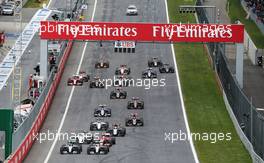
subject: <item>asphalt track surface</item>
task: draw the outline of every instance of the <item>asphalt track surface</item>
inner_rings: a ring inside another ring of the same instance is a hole
[[[54,163],[60,162],[79,163],[136,163],[194,163],[194,157],[190,145],[188,141],[177,141],[173,143],[164,140],[164,133],[186,131],[180,100],[178,84],[174,73],[165,75],[158,74],[158,79],[165,78],[166,87],[153,87],[147,90],[142,87],[134,87],[124,88],[128,93],[128,98],[125,100],[110,100],[110,92],[115,88],[103,89],[90,89],[87,83],[80,87],[75,87],[67,115],[62,128],[62,133],[66,133],[75,132],[79,130],[85,130],[89,131],[89,123],[94,120],[93,113],[94,108],[100,104],[108,104],[112,109],[112,117],[103,119],[111,124],[115,122],[122,123],[124,126],[125,118],[129,112],[126,108],[127,101],[133,96],[137,96],[143,99],[145,103],[145,109],[138,113],[144,117],[144,127],[136,128],[127,128],[127,135],[122,138],[117,138],[116,142],[117,144],[111,147],[108,155],[99,155],[90,156],[86,154],[86,145],[83,146],[83,152],[79,155],[61,155],[59,151],[61,145],[65,143],[65,140],[58,140],[47,162]],[[142,71],[147,68],[147,62],[150,57],[156,56],[162,59],[162,61],[173,65],[173,60],[171,48],[169,44],[138,43],[136,46],[136,53],[114,53],[113,47],[113,43],[103,43],[103,48],[94,42],[89,42],[86,47],[83,62],[80,69],[85,71],[92,76],[96,74],[104,78],[113,78],[115,68],[122,64],[127,64],[131,69],[131,76],[135,79],[140,79]],[[98,0],[94,21],[123,22],[147,22],[166,23],[166,15],[165,4],[163,0],[135,0],[131,1],[117,0]],[[76,72],[78,67],[85,43],[81,42],[75,42],[70,56],[66,65],[65,70],[50,111],[41,130],[41,133],[56,133],[65,110],[72,87],[67,87],[67,78]],[[24,163],[31,163],[44,162],[52,145],[53,141],[45,141],[41,143],[36,141]],[[95,70],[94,64],[102,55],[110,61],[110,68],[105,70]],[[130,4],[136,4],[139,10],[139,16],[125,16],[126,7]],[[90,0],[88,2],[89,7],[85,14],[86,21],[91,19],[94,1]]]

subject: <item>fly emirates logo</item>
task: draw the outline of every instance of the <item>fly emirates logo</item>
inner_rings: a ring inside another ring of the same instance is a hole
[[[231,25],[222,24],[162,24],[140,23],[124,23],[90,22],[54,22],[44,21],[41,22],[40,33],[41,39],[48,39],[81,40],[103,40],[114,41],[118,40],[123,41],[129,41],[155,42],[153,41],[160,42],[219,42],[242,43],[244,40],[244,25],[230,24]]]
[[[174,38],[174,37],[183,38],[232,38],[232,32],[231,25],[215,25],[187,24],[176,24],[178,25],[173,25],[153,26],[153,37],[160,37],[167,38],[170,40]]]

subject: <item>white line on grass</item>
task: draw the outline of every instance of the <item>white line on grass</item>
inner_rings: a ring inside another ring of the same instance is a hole
[[[191,135],[190,131],[189,126],[188,119],[187,119],[185,107],[183,98],[182,93],[181,82],[180,84],[178,69],[176,60],[174,47],[172,43],[171,46],[171,47],[173,58],[174,63],[175,67],[176,76],[178,85],[180,98],[183,114],[186,127],[187,133],[188,135]],[[193,142],[192,137],[190,136],[190,145],[194,158],[195,162],[198,163],[199,163],[199,162],[195,148]],[[164,0],[166,9],[167,23],[170,23],[168,10],[167,1],[168,0]]]
[[[67,115],[72,98],[75,88],[75,86],[73,86],[71,90],[70,95],[68,99],[64,114],[63,115],[63,116],[60,122],[59,128],[57,129],[57,133],[55,139],[52,144],[51,148],[50,148],[48,153],[44,161],[44,163],[48,163],[49,160],[51,155],[58,140],[59,136],[60,133],[62,128]],[[88,43],[86,42],[82,52],[81,58],[78,66],[76,74],[77,73],[80,71],[80,70],[83,60],[86,49]],[[91,22],[93,22],[95,14],[97,4],[97,0],[95,0],[94,5],[93,11],[91,19]]]

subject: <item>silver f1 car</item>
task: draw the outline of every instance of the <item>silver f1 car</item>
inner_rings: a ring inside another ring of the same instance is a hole
[[[97,119],[97,120],[90,123],[90,131],[104,131],[108,130],[109,126],[109,123],[107,122],[102,121],[101,119]]]
[[[109,147],[105,145],[101,144],[103,143],[97,142],[96,142],[92,143],[92,144],[88,146],[87,150],[87,154],[90,155],[104,155],[109,153]]]
[[[128,127],[135,126],[133,127],[143,126],[144,125],[143,118],[139,118],[138,114],[137,113],[133,113],[129,115],[128,118],[125,119],[125,122],[126,126],[130,126]]]
[[[116,68],[115,75],[129,75],[130,73],[130,68],[127,67],[127,65],[120,65],[120,67]]]
[[[82,152],[82,148],[81,144],[76,144],[72,142],[69,141],[67,144],[63,144],[60,148],[60,153],[63,154],[75,154],[73,153],[77,154],[80,154]]]
[[[160,73],[174,73],[175,72],[174,67],[169,65],[170,64],[162,64],[164,65],[159,68]]]
[[[121,125],[115,124],[114,123],[113,127],[108,130],[107,129],[107,134],[108,132],[111,136],[118,137],[124,137],[126,134],[126,128],[125,127],[121,127]]]
[[[151,67],[159,67],[163,65],[162,61],[156,57],[151,58],[148,62],[148,66]]]
[[[111,117],[111,108],[110,108],[105,105],[99,105],[96,109],[95,107],[94,113],[94,117]]]
[[[146,70],[142,72],[142,78],[148,78],[152,79],[153,78],[157,78],[157,72],[151,68],[150,68],[146,69]]]
[[[96,77],[98,76],[94,77],[94,79],[90,81],[90,88],[105,88],[105,84],[104,80],[100,79],[100,77]]]
[[[121,88],[117,88],[113,91],[111,91],[110,95],[110,99],[126,99],[127,95],[127,92],[122,90]]]
[[[99,61],[95,63],[95,68],[99,69],[100,68],[109,68],[109,61],[103,60],[105,59],[100,59]]]
[[[128,109],[144,109],[144,101],[141,100],[137,97],[132,97],[132,100],[130,101],[128,101],[127,106]]]

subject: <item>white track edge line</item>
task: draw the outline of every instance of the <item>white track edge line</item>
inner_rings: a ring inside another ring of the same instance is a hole
[[[44,161],[44,163],[48,163],[49,160],[52,153],[57,142],[62,128],[67,115],[72,98],[75,88],[75,86],[73,86],[71,90],[70,95],[68,99],[66,107],[58,129],[57,132],[55,139],[52,144],[51,148],[50,148],[48,153]],[[78,66],[76,74],[77,73],[81,70],[80,69],[83,61],[84,56],[87,46],[88,42],[85,42],[85,44],[82,54],[81,59]],[[91,19],[91,22],[93,22],[94,17],[96,9],[97,4],[97,0],[95,0],[94,5],[93,11]]]
[[[175,67],[175,72],[178,84],[180,98],[183,114],[186,127],[187,133],[189,135],[191,135],[189,126],[188,119],[186,113],[186,111],[183,98],[181,84],[179,79],[179,75],[178,70],[176,59],[174,46],[175,45],[171,44],[171,47],[173,58],[174,63]],[[193,137],[189,136],[189,140],[191,149],[194,157],[195,162],[198,163],[199,163],[199,161],[197,155],[192,138]],[[164,0],[166,9],[167,23],[170,23],[169,15],[168,10],[167,0]]]

